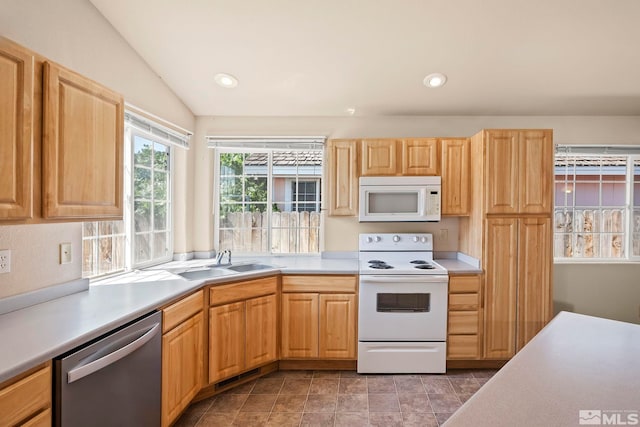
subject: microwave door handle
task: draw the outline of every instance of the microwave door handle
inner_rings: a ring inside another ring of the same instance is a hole
[[[426,188],[421,188],[419,189],[418,206],[419,212],[417,213],[421,216],[426,216],[427,214],[427,210],[428,202],[427,198],[428,196],[428,192]]]

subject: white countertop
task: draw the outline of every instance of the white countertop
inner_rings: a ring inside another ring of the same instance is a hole
[[[324,258],[317,256],[272,256],[268,257],[236,257],[233,264],[253,261],[273,266],[273,269],[232,275],[204,280],[185,280],[173,273],[214,263],[212,259],[199,259],[187,261],[175,261],[144,270],[139,270],[94,283],[87,290],[8,313],[0,316],[0,382],[61,354],[185,295],[206,285],[253,278],[273,274],[358,274],[358,262],[357,258]],[[467,263],[453,266],[463,270],[471,268]],[[456,263],[460,261],[446,260]]]
[[[561,312],[490,380],[450,417],[445,426],[501,427],[578,426],[580,415],[595,422],[599,410],[602,422],[589,424],[606,424],[604,418],[627,421],[627,415],[637,418],[640,411],[640,325],[565,312]]]

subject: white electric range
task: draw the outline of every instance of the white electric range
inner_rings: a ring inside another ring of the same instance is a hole
[[[446,369],[446,350],[448,279],[447,270],[433,261],[433,235],[425,233],[397,234],[378,233],[374,234],[361,234],[359,240],[359,263],[360,285],[359,290],[358,357],[357,372],[362,373],[444,373]]]

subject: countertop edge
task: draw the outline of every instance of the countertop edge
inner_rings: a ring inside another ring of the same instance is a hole
[[[230,276],[222,276],[209,279],[189,280],[176,277],[175,281],[180,281],[185,287],[158,298],[150,300],[148,304],[142,305],[124,315],[115,317],[93,329],[52,345],[45,351],[30,354],[18,363],[9,366],[5,365],[0,368],[0,383],[10,379],[23,372],[69,351],[89,341],[106,334],[112,330],[155,310],[159,310],[164,306],[206,286],[221,284],[282,274],[283,275],[305,274],[312,275],[358,275],[358,259],[340,259],[353,265],[347,268],[333,268],[325,269],[310,267],[278,265],[272,269],[240,273]],[[53,300],[43,302],[9,313],[0,315],[0,320],[7,315],[25,310],[38,310],[38,307],[56,300],[68,297],[72,295],[64,295]],[[464,269],[448,269],[451,274],[476,274],[481,272],[471,267]],[[117,286],[110,284],[92,284],[86,292],[95,286]],[[128,285],[124,284],[119,286],[138,286],[137,282]],[[286,259],[277,259],[281,265]],[[458,265],[465,264],[454,260]],[[329,258],[329,262],[337,260]]]

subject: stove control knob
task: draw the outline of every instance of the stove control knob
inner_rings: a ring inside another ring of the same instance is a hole
[[[396,242],[396,243],[400,241],[400,236],[396,235],[394,235],[392,240],[394,241],[392,242]]]
[[[421,237],[420,241],[423,243],[427,243],[427,237],[423,237],[425,236]]]
[[[375,242],[380,242],[382,239],[380,236],[375,236]]]
[[[370,236],[366,238],[366,242],[368,243],[372,243],[374,239],[372,239],[374,238]]]
[[[420,240],[421,239],[417,236],[414,236],[413,238],[413,242],[418,243]]]

